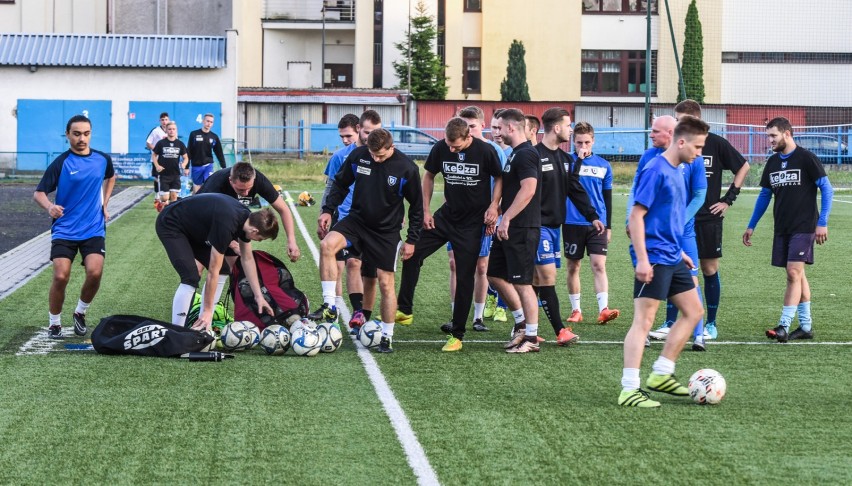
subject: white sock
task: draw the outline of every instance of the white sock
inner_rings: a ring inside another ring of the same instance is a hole
[[[527,322],[525,329],[525,336],[531,337],[533,336],[537,336],[538,324],[536,323],[531,323]]]
[[[336,306],[336,281],[321,281],[322,292],[322,296],[325,304],[326,304],[330,307]]]
[[[519,310],[515,310],[511,311],[515,324],[518,324],[522,323],[525,319],[523,309],[517,309]]]
[[[171,323],[178,326],[184,326],[185,324],[186,316],[196,291],[195,287],[185,284],[180,284],[176,291],[173,299],[172,318]]]
[[[484,315],[485,304],[484,302],[482,303],[474,303],[474,320],[481,319],[482,319]]]
[[[455,302],[451,302],[451,312],[454,312],[455,306]]]
[[[57,325],[61,325],[61,313],[59,314],[53,314],[49,313],[49,324],[50,326]]]
[[[569,294],[569,299],[572,307],[572,311],[575,310],[579,312],[581,311],[580,304],[580,299],[581,295],[582,294],[579,293],[575,294]]]
[[[382,336],[391,339],[393,336],[395,323],[391,322],[391,323],[382,322],[381,324],[382,328]]]
[[[652,368],[655,373],[665,375],[673,374],[675,369],[675,362],[668,359],[660,355],[654,363]]]
[[[86,303],[84,302],[80,299],[78,299],[77,307],[76,308],[75,313],[81,314],[85,315],[90,305],[90,303]]]
[[[599,308],[599,312],[601,312],[606,308],[608,307],[608,292],[600,292],[596,294],[596,296]]]
[[[640,370],[637,368],[623,368],[623,374],[622,378],[621,383],[623,390],[628,391],[636,390],[640,388],[641,383],[639,374]]]

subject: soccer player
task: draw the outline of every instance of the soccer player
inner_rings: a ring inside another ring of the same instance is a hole
[[[214,114],[208,113],[203,116],[202,128],[192,131],[189,136],[188,141],[188,149],[191,168],[191,176],[193,184],[192,193],[195,194],[206,180],[213,172],[213,155],[215,154],[221,168],[226,168],[226,163],[220,139],[217,134],[211,131],[214,121]]]
[[[724,214],[736,199],[748,173],[750,166],[743,156],[722,136],[709,132],[702,153],[706,175],[707,189],[705,202],[698,211],[695,218],[695,232],[699,259],[704,282],[704,297],[707,313],[704,336],[709,339],[716,339],[718,334],[716,318],[721,295],[721,284],[718,272],[720,260],[722,256],[723,224]],[[675,106],[676,117],[684,114],[701,118],[701,106],[693,100],[684,100]],[[722,173],[726,169],[734,174],[733,182],[722,197]]]
[[[159,179],[159,197],[163,206],[175,201],[181,189],[181,175],[188,172],[189,159],[187,153],[187,149],[183,142],[177,139],[177,124],[173,121],[169,121],[166,127],[167,137],[158,141],[152,152],[152,163]]]
[[[600,235],[604,233],[605,227],[591,203],[588,195],[578,179],[578,172],[573,171],[571,157],[560,148],[561,144],[569,142],[572,134],[570,113],[562,108],[550,108],[543,113],[544,135],[542,141],[535,146],[540,159],[541,175],[540,185],[541,197],[541,223],[538,247],[535,257],[535,270],[533,278],[533,287],[540,301],[541,305],[555,332],[558,345],[563,346],[576,342],[580,339],[571,329],[563,325],[555,286],[557,269],[561,266],[560,243],[561,225],[566,221],[566,201],[570,201],[584,220],[593,226],[593,231]],[[566,234],[566,240],[572,237]],[[577,171],[580,164],[576,164]]]
[[[634,206],[629,217],[631,249],[635,255],[634,320],[624,342],[624,365],[618,404],[622,406],[647,408],[660,406],[659,402],[650,399],[648,392],[640,388],[639,370],[644,349],[644,341],[653,323],[660,301],[668,297],[680,310],[681,314],[668,336],[662,352],[654,363],[652,372],[645,383],[649,389],[679,396],[688,396],[688,389],[674,378],[675,363],[683,347],[703,313],[703,307],[695,290],[695,284],[689,270],[696,266],[681,250],[681,237],[685,227],[686,200],[684,179],[679,167],[682,162],[690,163],[700,155],[709,126],[701,120],[684,116],[673,131],[673,142],[663,154],[651,160],[639,174],[639,179],[634,192]]]
[[[404,154],[394,148],[392,135],[385,129],[376,129],[369,135],[366,146],[355,149],[347,158],[340,171],[335,175],[334,186],[327,199],[318,222],[322,238],[321,245],[320,273],[323,301],[322,306],[308,317],[315,320],[336,321],[338,312],[335,303],[336,272],[335,253],[350,245],[362,255],[365,260],[376,266],[381,296],[382,337],[377,351],[381,353],[393,352],[394,319],[397,309],[394,276],[398,251],[401,244],[403,261],[411,257],[423,223],[423,202],[418,167]],[[354,182],[352,203],[348,216],[330,227],[332,215],[348,193]],[[408,201],[408,230],[405,242],[401,243],[399,233],[403,222],[404,200]]]
[[[161,140],[167,137],[166,128],[170,120],[168,112],[162,112],[159,118],[160,124],[152,129],[146,138],[146,148],[151,151],[153,151],[157,143]],[[155,206],[158,210],[162,209],[158,196],[159,196],[160,188],[158,173],[152,163],[151,175],[154,180],[155,202]]]
[[[401,282],[398,297],[399,311],[406,318],[412,316],[414,295],[422,264],[425,259],[448,242],[452,244],[456,269],[456,286],[451,333],[442,351],[453,352],[461,350],[474,291],[474,281],[483,233],[492,234],[496,225],[502,185],[502,168],[496,152],[489,144],[471,135],[467,120],[453,117],[446,125],[444,138],[434,145],[424,165],[425,171],[422,181],[423,213],[423,229],[415,245],[413,255],[403,263]],[[429,209],[434,189],[435,176],[440,173],[443,177],[445,202],[433,215]],[[495,181],[492,195],[492,177]]]
[[[525,120],[524,131],[526,138],[535,146],[538,142],[538,133],[542,123],[541,122],[538,117],[529,114],[524,116]]]
[[[751,219],[743,236],[743,242],[747,247],[752,245],[751,238],[757,225],[774,195],[774,234],[771,265],[786,268],[787,282],[781,316],[776,327],[766,331],[766,336],[779,342],[801,339],[813,339],[810,286],[805,273],[805,264],[814,264],[814,242],[821,245],[829,239],[827,226],[832,204],[833,189],[819,160],[812,152],[797,146],[793,138],[793,128],[786,118],[776,117],[767,124],[766,131],[769,143],[774,153],[767,161],[760,180],[761,189]],[[799,327],[790,333],[789,328],[798,311]],[[817,188],[821,194],[820,210],[817,212],[816,195]]]
[[[183,199],[167,206],[158,216],[156,223],[156,231],[172,264],[179,276],[181,282],[173,298],[172,324],[183,327],[200,279],[197,261],[208,271],[202,295],[202,307],[197,321],[191,324],[197,330],[210,330],[214,308],[218,298],[215,294],[220,273],[228,274],[228,263],[224,261],[226,251],[234,240],[239,242],[241,262],[260,312],[273,313],[262,294],[250,242],[276,238],[279,230],[278,222],[271,209],[267,208],[253,213],[248,208],[232,197],[222,194],[212,194],[206,193]]]
[[[105,255],[105,225],[109,217],[107,207],[116,179],[110,155],[90,148],[92,124],[84,115],[75,115],[67,122],[65,134],[70,146],[69,150],[58,156],[48,167],[34,192],[33,200],[52,217],[50,258],[54,266],[53,279],[49,293],[49,318],[48,337],[56,339],[62,339],[61,314],[72,265],[78,251],[81,255],[86,275],[73,316],[75,335],[84,336],[87,332],[85,316],[99,288],[102,275]],[[46,196],[55,190],[57,191],[54,204]]]
[[[492,298],[486,300],[486,306],[483,314],[485,318],[491,318],[497,322],[507,322],[506,309],[506,304],[496,290],[489,286],[488,293]],[[505,143],[500,135],[499,126],[499,117],[505,109],[496,109],[493,113],[490,123],[491,135],[494,143],[501,148],[506,158],[512,153],[513,148]],[[505,161],[503,165],[505,169]]]
[[[598,232],[578,210],[576,205],[570,200],[566,200],[566,216],[563,227],[564,237],[564,250],[567,261],[567,284],[572,310],[569,322],[582,322],[580,272],[584,253],[588,253],[594,276],[594,284],[599,311],[597,322],[602,325],[620,316],[620,310],[608,308],[608,278],[606,268],[608,245],[611,240],[612,192],[613,170],[608,161],[593,153],[594,139],[594,129],[588,122],[578,122],[574,128],[574,144],[575,152],[572,158],[572,173],[576,172],[596,212],[606,223],[606,233]]]
[[[493,242],[492,253],[489,259],[488,277],[491,284],[503,298],[511,310],[515,322],[511,339],[505,346],[508,353],[538,352],[538,302],[532,286],[534,267],[541,226],[541,166],[538,154],[524,134],[524,117],[522,111],[515,109],[507,109],[500,113],[495,134],[513,148],[503,172],[503,190],[501,204],[503,216],[496,230],[497,239]]]

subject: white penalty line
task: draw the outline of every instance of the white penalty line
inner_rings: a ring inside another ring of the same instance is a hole
[[[723,345],[739,345],[748,346],[771,345],[780,344],[775,341],[720,341],[710,340],[705,342],[708,346]],[[852,346],[852,342],[814,341],[797,341],[782,344],[798,346],[818,345],[839,346]],[[581,340],[568,346],[588,344],[601,345],[623,345],[623,341],[591,340]],[[446,344],[446,340],[403,340],[395,339],[394,343],[421,344]],[[464,344],[474,343],[481,344],[501,344],[507,342],[504,340],[469,340],[465,339]],[[651,344],[664,344],[666,341],[652,340]]]
[[[350,335],[361,361],[403,448],[408,462],[414,473],[419,485],[440,485],[439,480],[413,430],[399,402],[394,395],[371,352]],[[285,195],[296,223],[305,241],[313,256],[315,264],[319,267],[319,252],[293,202],[289,192],[285,190]],[[344,302],[338,302],[344,322],[348,322],[351,316],[350,311]]]

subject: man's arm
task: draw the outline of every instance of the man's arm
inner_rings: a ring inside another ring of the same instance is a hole
[[[192,324],[192,328],[198,330],[202,331],[211,329],[213,313],[215,306],[215,294],[218,281],[218,277],[224,260],[224,255],[211,246],[210,255],[204,289],[204,295],[202,296],[203,306],[197,320]]]
[[[431,200],[434,189],[434,181],[435,175],[427,170],[424,173],[422,183],[423,215],[423,229],[435,229],[434,222],[431,210]]]
[[[103,212],[105,220],[109,220],[108,206],[113,190],[117,177],[114,173],[112,176],[103,180],[102,186],[103,206]]]
[[[267,302],[262,293],[256,265],[253,256],[251,242],[239,241],[241,265],[254,296],[258,309],[258,313],[266,313],[274,316],[274,312]]]
[[[214,144],[213,151],[217,158],[219,162],[220,168],[226,168],[227,165],[223,151],[222,145],[219,136],[211,133],[215,137],[216,143]]]
[[[816,181],[816,184],[820,191],[821,195],[821,207],[817,226],[815,231],[816,241],[818,244],[822,244],[826,242],[828,237],[827,226],[832,205],[833,193],[833,188],[829,181],[827,176],[823,176]]]

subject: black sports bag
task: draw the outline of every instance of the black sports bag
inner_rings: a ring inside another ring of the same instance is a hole
[[[115,315],[103,318],[92,333],[91,337],[92,345],[98,353],[111,355],[122,354],[162,357],[178,357],[182,354],[199,351],[210,345],[215,340],[213,336],[190,328],[180,327],[157,320],[139,316],[129,315]]]

